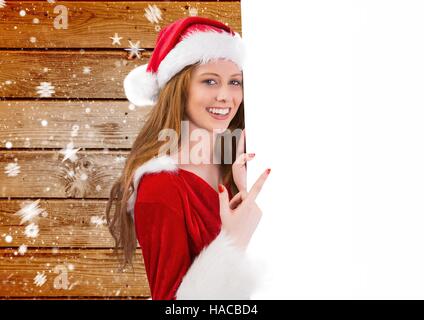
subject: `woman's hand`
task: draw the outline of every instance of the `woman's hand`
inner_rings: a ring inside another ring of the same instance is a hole
[[[232,166],[232,172],[234,181],[239,191],[246,191],[247,187],[247,169],[246,165],[247,161],[252,160],[255,155],[254,153],[248,153],[250,154],[245,153],[245,129],[243,129],[242,133],[239,140],[237,147],[236,156],[236,160]]]
[[[267,169],[258,179],[248,193],[246,190],[241,191],[229,201],[228,191],[226,189],[221,183],[219,186],[219,190],[220,214],[222,223],[222,227],[235,242],[237,246],[243,249],[247,247],[250,240],[262,216],[262,212],[255,202],[257,196],[261,190],[263,185],[269,174],[270,169]]]

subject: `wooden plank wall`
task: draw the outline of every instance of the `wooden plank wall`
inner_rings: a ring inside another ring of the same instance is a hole
[[[0,257],[0,298],[15,299],[56,299],[87,298],[116,299],[120,298],[145,299],[151,297],[140,250],[133,269],[118,273],[116,260],[112,253],[113,241],[105,224],[105,206],[112,183],[119,175],[134,138],[142,126],[149,109],[134,108],[125,98],[122,85],[123,78],[135,66],[147,63],[153,49],[156,37],[162,27],[182,17],[196,15],[216,19],[228,24],[241,34],[240,1],[183,2],[177,1],[126,2],[94,1],[24,1],[0,0]],[[138,58],[129,54],[130,41],[144,49]],[[33,220],[22,221],[21,212],[33,212]],[[120,39],[113,44],[111,37],[116,34]]]

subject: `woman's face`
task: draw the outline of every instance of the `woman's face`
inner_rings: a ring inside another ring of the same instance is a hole
[[[234,62],[222,59],[210,61],[209,63],[197,66],[193,71],[189,91],[188,105],[186,106],[185,115],[196,127],[205,129],[209,131],[223,132],[227,128],[237,112],[240,105],[243,99],[243,89],[242,85],[243,78],[242,73],[238,67]]]

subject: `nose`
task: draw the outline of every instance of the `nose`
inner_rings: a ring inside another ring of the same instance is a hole
[[[217,98],[218,101],[229,101],[231,97],[230,90],[228,86],[224,85],[222,85],[219,89],[218,91]]]

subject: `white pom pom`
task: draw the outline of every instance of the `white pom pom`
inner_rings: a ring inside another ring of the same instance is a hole
[[[124,88],[125,94],[128,100],[133,104],[139,107],[151,106],[156,105],[159,88],[156,75],[146,71],[147,64],[134,68],[125,78],[124,81]]]

